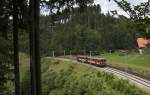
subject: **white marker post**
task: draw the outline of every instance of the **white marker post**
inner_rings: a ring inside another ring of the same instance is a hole
[[[92,55],[92,51],[90,51],[90,58]]]
[[[109,54],[113,53],[112,52],[111,48],[109,51]]]
[[[70,56],[72,56],[72,51],[70,49]]]
[[[141,48],[139,48],[139,54],[143,55],[141,54],[143,54],[143,49]]]
[[[55,51],[52,51],[52,56],[55,57]]]

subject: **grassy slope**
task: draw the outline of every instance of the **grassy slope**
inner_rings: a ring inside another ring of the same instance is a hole
[[[29,71],[29,67],[30,69],[29,65],[30,61],[29,63],[29,56],[23,53],[21,53],[19,54],[20,66],[20,74],[21,82],[25,76],[26,72]]]
[[[150,76],[150,54],[145,54],[141,55],[137,54],[131,54],[123,56],[119,56],[118,54],[110,54],[112,55],[108,54],[103,54],[102,56],[108,59],[109,63],[115,65],[128,69],[129,69],[138,73],[143,74],[147,76]]]
[[[43,68],[42,71],[43,69],[43,71],[47,69],[46,73],[47,72],[50,71],[52,69],[57,72],[60,72],[62,70],[67,70],[67,69],[71,67],[69,66],[73,66],[74,69],[73,70],[74,75],[81,76],[85,74],[86,73],[92,73],[96,71],[98,71],[92,68],[88,67],[87,67],[83,65],[77,64],[74,63],[70,64],[71,62],[66,61],[62,62],[64,61],[60,61],[52,59],[51,60],[46,58],[45,59],[44,58],[42,62],[43,66],[42,64]],[[58,66],[57,64],[58,62]]]
[[[120,80],[115,78],[111,75],[104,73],[100,73],[94,69],[92,68],[87,67],[83,65],[76,64],[74,63],[70,64],[70,62],[67,62],[59,61],[47,58],[43,58],[42,61],[42,80],[43,90],[45,94],[42,95],[46,95],[89,95],[150,95],[146,93],[133,86],[129,85],[127,81]],[[26,75],[29,67],[28,61],[29,62],[27,55],[23,54],[20,54],[20,59],[22,59],[20,64],[21,70],[22,82],[26,82],[27,81],[23,80],[28,78],[24,78],[30,75]],[[25,84],[27,83],[23,83],[22,87],[23,86],[27,86],[25,87],[24,88],[26,93],[27,89],[25,89],[30,87]],[[83,93],[85,94],[80,94]],[[27,94],[22,94],[25,95]]]

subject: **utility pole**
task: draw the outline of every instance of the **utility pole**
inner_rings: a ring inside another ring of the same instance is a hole
[[[18,0],[13,0],[13,42],[14,50],[14,54],[13,58],[14,56],[13,64],[14,62],[14,66],[15,80],[15,95],[20,95],[20,80],[19,65],[19,55],[18,40]]]
[[[30,63],[31,79],[31,95],[42,95],[41,92],[41,66],[40,61],[39,46],[39,0],[30,0],[30,7],[31,17],[30,21],[31,25],[30,29],[31,27],[30,36]]]

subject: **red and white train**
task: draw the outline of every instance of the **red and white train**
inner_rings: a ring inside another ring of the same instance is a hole
[[[95,58],[84,56],[77,56],[77,61],[80,62],[89,64],[101,67],[103,67],[107,66],[107,60],[104,58]]]

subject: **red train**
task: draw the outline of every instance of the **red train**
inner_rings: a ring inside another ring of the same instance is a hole
[[[107,60],[104,58],[95,58],[84,56],[77,56],[77,61],[80,62],[89,64],[101,67],[103,67],[107,66]]]

